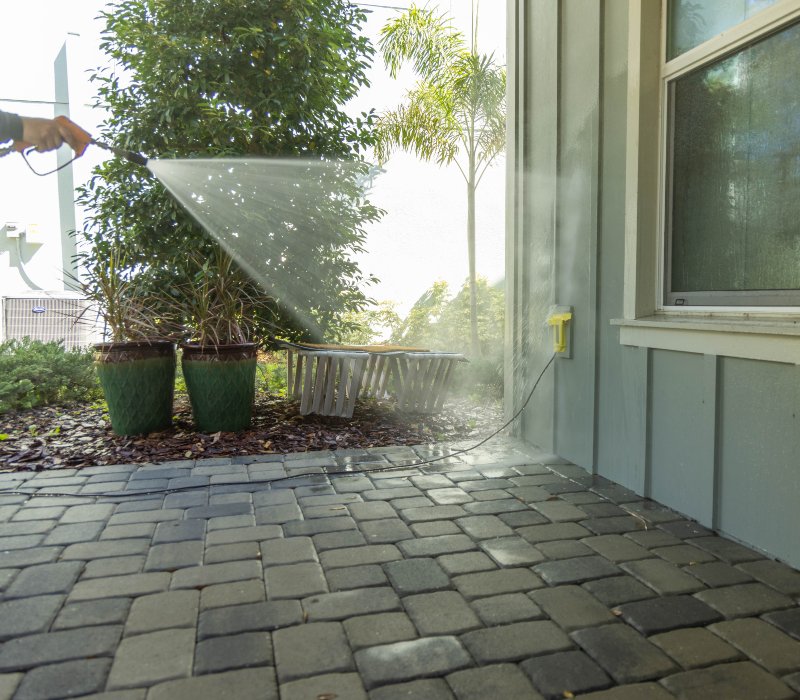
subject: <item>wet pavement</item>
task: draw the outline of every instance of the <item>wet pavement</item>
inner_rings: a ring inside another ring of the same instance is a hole
[[[800,693],[800,573],[727,539],[623,488],[509,439],[497,439],[465,455],[442,446],[113,466],[0,475],[0,699],[87,697],[127,700],[235,699],[342,700],[537,698],[647,699],[690,698],[794,698]],[[411,468],[403,465],[444,456],[438,462]]]

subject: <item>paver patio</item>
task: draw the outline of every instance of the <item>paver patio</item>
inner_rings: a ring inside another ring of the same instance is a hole
[[[464,455],[442,446],[195,461],[0,474],[0,490],[36,491],[37,497],[0,493],[0,699],[87,697],[121,700],[372,699],[590,698],[594,700],[665,698],[794,698],[800,693],[800,573],[729,540],[619,486],[509,439],[497,439]],[[366,472],[444,456],[440,461],[419,467]],[[351,477],[326,473],[348,469]]]

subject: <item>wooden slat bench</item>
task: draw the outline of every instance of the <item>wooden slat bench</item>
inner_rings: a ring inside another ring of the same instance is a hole
[[[280,342],[287,351],[288,363],[288,396],[300,400],[300,411],[303,416],[312,413],[345,417],[352,417],[357,397],[361,395],[383,399],[395,394],[400,410],[417,413],[430,413],[440,411],[451,382],[456,363],[466,361],[462,354],[433,352],[416,348],[404,348],[396,346],[341,346],[301,344]]]

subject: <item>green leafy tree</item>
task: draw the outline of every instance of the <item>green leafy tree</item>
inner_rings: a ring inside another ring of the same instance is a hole
[[[360,161],[372,143],[373,113],[352,119],[342,108],[367,82],[366,73],[375,50],[359,31],[367,16],[348,0],[116,0],[102,14],[106,24],[100,47],[113,65],[94,72],[99,107],[108,111],[98,139],[160,159],[229,156],[298,156],[330,162],[341,160]],[[283,231],[263,231],[264,242],[278,251],[280,278],[302,279],[303,296],[287,304],[278,285],[264,288],[258,306],[260,328],[294,337],[323,336],[343,311],[361,308],[366,300],[361,289],[373,279],[364,277],[352,258],[365,243],[365,225],[379,218],[380,212],[363,198],[356,168],[344,167],[329,197],[315,203],[316,212],[298,212],[298,220],[282,219]],[[189,281],[199,272],[189,264],[185,251],[198,251],[201,258],[214,259],[216,244],[144,168],[115,157],[96,168],[89,183],[80,191],[79,201],[89,213],[81,234],[89,259],[109,259],[112,250],[121,245],[131,269],[146,270],[158,286],[168,288],[178,270]],[[309,221],[320,224],[309,233]]]
[[[384,163],[395,148],[411,151],[421,158],[442,165],[456,164],[467,185],[467,240],[469,269],[471,349],[476,355],[480,348],[477,317],[476,228],[475,207],[476,191],[486,171],[505,146],[505,102],[506,80],[505,68],[497,65],[492,56],[478,53],[476,40],[477,12],[473,22],[475,28],[469,46],[462,34],[454,29],[446,15],[438,15],[431,9],[413,6],[387,24],[382,30],[380,44],[385,63],[394,78],[403,64],[410,63],[419,79],[416,85],[408,94],[404,104],[379,116],[375,154]]]
[[[439,281],[423,294],[412,307],[407,316],[396,328],[389,342],[397,344],[423,347],[469,354],[471,346],[470,318],[471,314],[471,292],[468,280],[455,295],[451,296],[446,282]],[[471,391],[489,389],[496,395],[501,395],[503,390],[504,294],[502,286],[491,286],[485,278],[478,277],[476,285],[477,297],[476,312],[480,353],[471,357],[469,364],[459,370],[462,386]]]

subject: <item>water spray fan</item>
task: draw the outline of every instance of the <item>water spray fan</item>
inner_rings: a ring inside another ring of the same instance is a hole
[[[82,156],[89,145],[95,145],[135,164],[146,167],[148,162],[147,158],[139,153],[120,148],[98,141],[82,128],[64,116],[59,116],[55,118],[70,134],[70,142],[73,146],[75,155],[71,160],[50,171],[43,173],[36,170],[27,159],[30,154],[37,151],[35,146],[29,143],[21,141],[16,141],[10,146],[0,151],[0,157],[13,152],[19,152],[32,172],[39,176],[49,175],[65,167],[78,158]]]

